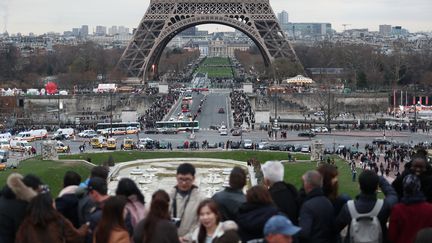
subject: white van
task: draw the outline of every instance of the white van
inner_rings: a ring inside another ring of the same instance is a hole
[[[24,151],[30,151],[32,147],[27,141],[23,140],[11,140],[10,143],[10,149],[13,151],[23,152]]]
[[[46,139],[48,135],[48,133],[46,129],[38,129],[36,130],[31,130],[29,131],[33,136],[36,140]]]
[[[9,150],[10,148],[9,140],[5,139],[0,139],[0,150]]]
[[[4,133],[0,134],[0,139],[10,140],[12,136],[11,133]]]
[[[62,128],[58,129],[54,134],[54,138],[55,137],[61,134],[65,135],[65,138],[68,138],[74,135],[75,133],[74,129],[72,128]]]
[[[31,142],[35,140],[35,138],[32,133],[28,132],[22,132],[18,133],[13,140],[21,140],[19,141],[23,140],[29,142]]]

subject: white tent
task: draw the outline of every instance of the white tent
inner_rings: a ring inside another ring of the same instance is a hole
[[[312,79],[305,77],[301,75],[297,75],[297,76],[282,81],[283,84],[290,84],[301,85],[308,84],[312,84],[315,82]]]

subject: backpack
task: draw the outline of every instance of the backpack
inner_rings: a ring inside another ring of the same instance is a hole
[[[368,213],[361,214],[357,212],[353,200],[349,200],[347,203],[348,209],[352,219],[350,226],[350,243],[381,243],[383,239],[381,225],[379,220],[377,216],[381,209],[383,205],[383,199],[378,199],[375,204],[373,209]]]

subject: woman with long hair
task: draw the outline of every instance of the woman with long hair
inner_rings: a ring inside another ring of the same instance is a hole
[[[147,215],[145,219],[141,220],[136,226],[134,230],[133,242],[138,243],[179,243],[179,238],[177,233],[177,229],[174,223],[170,220],[171,218],[169,212],[169,205],[170,199],[168,194],[163,190],[157,190],[152,196],[150,210]]]
[[[93,243],[130,243],[130,239],[129,234],[125,226],[124,220],[124,216],[126,200],[123,196],[113,196],[106,200],[103,209],[102,213],[102,217],[97,226],[94,234]]]
[[[240,208],[237,217],[236,222],[239,227],[239,233],[241,240],[245,242],[256,239],[264,239],[263,230],[264,226],[268,219],[275,215],[279,213],[279,211],[273,203],[271,196],[268,190],[264,186],[258,185],[252,187],[247,191],[246,196],[246,201]]]
[[[202,201],[198,207],[197,212],[199,220],[199,226],[194,232],[192,236],[192,241],[195,243],[204,243],[208,242],[215,243],[232,243],[239,242],[240,239],[236,231],[238,226],[232,221],[221,222],[221,215],[219,211],[218,206],[215,201],[211,199],[207,199]]]
[[[68,243],[83,242],[89,226],[86,224],[82,226],[77,230],[68,219],[58,212],[57,212],[53,206],[53,200],[49,192],[39,194],[32,199],[28,205],[27,214],[22,223],[16,235],[16,242],[25,243],[43,243],[47,242],[54,243]]]
[[[131,217],[131,221],[132,227],[135,227],[138,222],[144,218],[145,212],[144,201],[144,197],[134,181],[128,178],[122,178],[119,182],[116,191],[116,196],[123,196],[127,198],[126,206],[125,206]]]
[[[348,195],[344,194],[339,194],[338,187],[338,170],[336,166],[326,163],[319,166],[317,170],[321,175],[323,179],[323,187],[322,187],[324,194],[331,202],[334,208],[335,216],[339,215],[339,213],[347,201],[351,199]]]

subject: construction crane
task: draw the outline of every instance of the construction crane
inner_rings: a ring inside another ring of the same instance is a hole
[[[342,25],[344,28],[344,33],[346,31],[346,27],[352,25],[350,24],[342,24]]]

